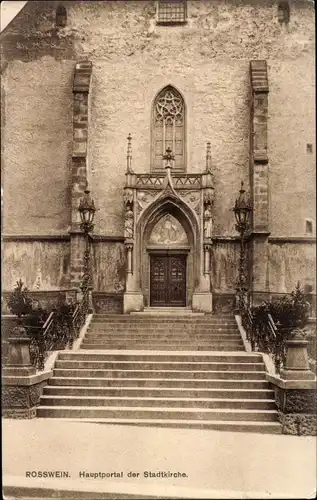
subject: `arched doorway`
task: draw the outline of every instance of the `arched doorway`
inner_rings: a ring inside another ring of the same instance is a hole
[[[171,194],[154,203],[146,210],[137,225],[136,260],[136,276],[139,288],[142,293],[145,306],[170,306],[175,307],[191,305],[193,292],[198,280],[198,276],[200,265],[199,238],[198,223],[190,208],[176,196]]]

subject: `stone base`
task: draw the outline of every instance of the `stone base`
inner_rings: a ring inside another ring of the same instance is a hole
[[[284,414],[281,412],[279,412],[279,419],[282,426],[282,433],[285,434],[304,436],[317,436],[317,416],[313,414],[302,414],[298,413]]]
[[[124,295],[124,314],[126,314],[132,312],[139,312],[144,310],[144,301],[143,294],[139,292],[125,292]]]
[[[212,298],[212,293],[210,292],[194,292],[193,296],[192,297],[192,310],[195,311],[201,312],[212,313],[213,309]]]
[[[18,367],[8,365],[3,368],[3,376],[10,376],[23,377],[32,376],[36,374],[36,372],[35,368],[31,365],[27,367],[28,366],[16,366]]]
[[[31,407],[33,408],[25,409],[9,409],[3,408],[2,411],[2,418],[19,419],[32,419],[36,417],[36,407]]]
[[[284,369],[286,370],[281,370],[281,374],[280,375],[282,379],[287,380],[314,380],[315,378],[315,374],[309,370],[290,370]]]
[[[28,419],[36,417],[36,409],[39,404],[43,389],[52,373],[52,371],[42,372],[42,373],[29,376],[22,376],[18,373],[15,375],[10,374],[2,376],[2,416],[5,418],[24,419]]]

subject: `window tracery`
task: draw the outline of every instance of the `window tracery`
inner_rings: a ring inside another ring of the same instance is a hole
[[[175,157],[173,168],[174,171],[185,171],[185,106],[182,96],[172,86],[168,86],[159,93],[154,103],[153,112],[153,154],[152,158],[153,162],[153,170],[160,171],[164,170],[164,164],[163,157],[168,147],[171,149]]]

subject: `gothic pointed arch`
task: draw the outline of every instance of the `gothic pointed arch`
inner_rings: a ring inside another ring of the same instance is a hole
[[[142,292],[146,304],[148,305],[150,285],[149,280],[150,256],[155,252],[159,251],[168,252],[180,252],[187,255],[187,305],[191,305],[191,298],[198,280],[201,259],[200,254],[200,239],[199,222],[195,213],[189,205],[183,200],[172,192],[165,192],[155,200],[143,211],[137,223],[136,232],[136,256],[137,254],[136,276],[139,288]],[[172,232],[164,241],[154,241],[153,238],[156,228],[160,228],[164,221],[168,221]],[[179,233],[179,237],[174,240],[173,230]]]
[[[185,102],[183,96],[174,86],[169,84],[160,91],[155,98],[152,107],[152,124],[151,128],[152,142],[152,152],[151,156],[152,160],[152,172],[160,172],[164,171],[164,162],[163,157],[168,147],[171,149],[175,157],[173,168],[173,172],[182,172],[186,171],[186,113]]]

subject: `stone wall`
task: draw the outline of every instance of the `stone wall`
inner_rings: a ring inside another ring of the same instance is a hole
[[[295,243],[270,243],[269,248],[269,282],[271,291],[283,293],[289,293],[294,289],[298,280],[302,286],[307,285],[311,285],[315,291],[316,267],[316,255],[315,244],[311,243]]]
[[[69,284],[69,241],[5,241],[3,256],[3,263],[2,286],[2,291],[11,291],[14,287],[17,280],[21,279],[26,287],[30,290],[56,290],[66,288]]]
[[[125,270],[126,266],[125,259],[125,250],[122,243],[108,242],[103,241],[101,242],[95,242],[93,246],[93,275],[94,279],[93,284],[94,291],[115,292],[123,292],[125,285]]]

